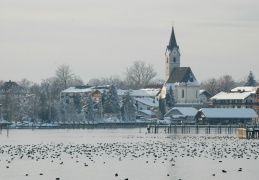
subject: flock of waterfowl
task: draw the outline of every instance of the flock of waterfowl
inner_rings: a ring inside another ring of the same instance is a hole
[[[11,171],[12,167],[12,162],[26,160],[42,162],[40,161],[46,160],[59,166],[61,166],[66,163],[66,159],[68,158],[85,167],[90,166],[97,161],[102,161],[103,165],[111,158],[122,161],[126,158],[132,160],[139,158],[145,163],[167,164],[172,168],[177,167],[177,161],[182,158],[207,158],[218,163],[224,163],[224,159],[228,158],[237,159],[243,158],[244,159],[256,160],[259,155],[259,142],[256,140],[240,140],[236,137],[224,136],[180,136],[163,137],[163,138],[154,136],[144,137],[137,137],[137,135],[134,137],[135,141],[128,140],[119,142],[97,142],[93,144],[55,143],[24,144],[22,145],[0,145],[0,163]],[[111,172],[114,176],[114,178],[128,180],[130,177],[121,177],[119,172]],[[242,173],[244,169],[241,164],[240,167],[235,171]],[[162,179],[168,179],[173,174],[167,173]],[[221,169],[222,173],[228,173],[228,169]],[[23,176],[30,176],[30,174],[25,171]],[[38,176],[45,176],[41,171]],[[211,176],[217,176],[217,173],[212,173]],[[61,177],[56,177],[56,180],[62,179],[62,175]],[[123,138],[133,138],[130,136],[126,136]]]

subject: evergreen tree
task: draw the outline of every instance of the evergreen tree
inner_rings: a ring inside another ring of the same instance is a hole
[[[166,94],[166,105],[171,108],[174,107],[175,103],[174,94],[172,87],[170,85],[170,88],[168,92]]]
[[[82,108],[81,97],[82,99],[81,95],[76,95],[74,99],[74,103],[76,111],[78,114],[81,112]]]
[[[117,88],[116,90],[115,86],[111,85],[109,88],[109,90],[107,94],[107,98],[106,98],[104,107],[105,111],[105,113],[111,113],[118,114],[119,116],[120,112],[120,102],[117,92]]]
[[[126,91],[124,97],[123,95],[122,104],[121,110],[122,120],[127,121],[135,120],[136,118],[136,108],[133,102],[133,99],[131,95],[132,92],[129,90],[130,91]]]
[[[87,98],[87,116],[88,124],[90,121],[94,122],[95,118],[94,106],[94,102],[93,102],[91,93],[90,92]]]
[[[162,120],[166,112],[166,104],[165,99],[160,98],[159,101],[159,109],[161,113],[161,118]]]
[[[68,121],[68,114],[67,116],[68,112],[67,113],[68,105],[68,101],[67,97],[62,97],[64,98],[61,98],[59,106],[60,110],[59,109],[60,114],[59,119],[60,121],[64,122]]]
[[[246,86],[256,86],[257,83],[254,76],[252,72],[250,71],[249,75],[248,76],[247,81],[245,85]]]
[[[96,106],[97,107],[97,111],[96,118],[100,119],[98,120],[103,120],[103,112],[104,114],[103,110],[103,106],[102,101],[101,99]]]

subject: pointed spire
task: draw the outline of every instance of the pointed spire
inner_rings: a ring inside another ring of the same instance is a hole
[[[173,50],[174,47],[177,47],[178,49],[178,47],[175,36],[174,31],[174,26],[172,26],[172,30],[170,39],[169,44],[168,46],[167,46],[169,50]]]

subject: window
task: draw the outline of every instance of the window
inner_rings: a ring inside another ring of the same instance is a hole
[[[167,56],[166,62],[168,63],[168,58]]]
[[[184,90],[182,90],[182,98],[184,98]]]
[[[176,62],[176,58],[174,56],[173,60],[174,64]]]

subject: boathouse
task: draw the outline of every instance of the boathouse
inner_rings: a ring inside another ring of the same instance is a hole
[[[203,108],[199,110],[195,116],[195,118],[197,122],[197,124],[204,124],[217,125],[236,124],[245,124],[253,122],[253,120],[257,118],[258,117],[256,113],[253,109],[245,108]]]
[[[195,122],[195,115],[196,115],[198,110],[192,107],[174,107],[164,115],[165,119],[170,119],[173,124],[194,124]]]

